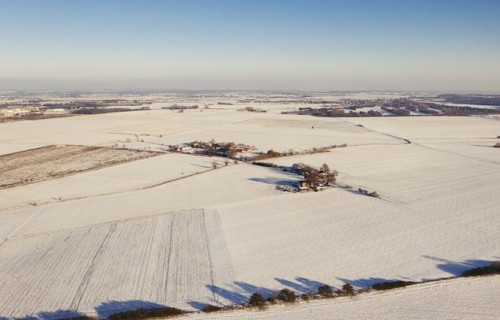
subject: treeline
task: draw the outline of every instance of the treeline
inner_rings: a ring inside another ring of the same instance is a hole
[[[327,284],[323,284],[317,287],[316,292],[306,292],[298,294],[287,288],[275,292],[266,297],[258,292],[253,293],[246,304],[238,305],[217,306],[208,304],[203,307],[202,312],[209,313],[256,308],[263,310],[272,305],[281,304],[293,304],[301,301],[305,302],[313,300],[328,299],[334,299],[340,297],[351,297],[374,290],[379,291],[391,290],[428,282],[447,279],[439,279],[416,282],[398,280],[390,281],[383,281],[375,283],[369,288],[356,289],[350,283],[344,283],[341,288],[337,289]],[[155,308],[143,308],[115,313],[108,317],[109,320],[123,320],[144,319],[167,318],[177,317],[188,314],[193,312],[186,311],[176,308],[164,306]],[[459,277],[466,277],[496,275],[500,274],[500,261],[493,261],[489,266],[474,268],[464,272]],[[75,316],[61,317],[58,319],[73,320],[99,320],[95,317],[80,314]]]
[[[350,109],[348,108],[345,109],[336,107],[327,107],[317,108],[303,107],[296,111],[283,111],[282,114],[287,114],[310,115],[320,117],[378,117],[382,116],[382,113],[374,110],[365,111],[361,111],[357,112],[352,109],[347,112],[345,111]]]
[[[449,94],[441,94],[436,97],[439,98],[444,99],[446,102],[464,104],[485,105],[494,106],[500,106],[500,95],[471,95]]]
[[[43,103],[41,109],[67,109],[90,108],[101,108],[113,106],[124,106],[122,105],[131,106],[137,106],[145,104],[151,104],[151,101],[130,100],[116,99],[106,99],[108,100],[90,101],[75,101],[56,103]]]
[[[138,109],[122,108],[83,108],[75,110],[74,110],[70,112],[71,114],[82,115],[103,114],[110,113],[125,112],[134,111],[138,111]]]
[[[174,105],[162,107],[162,109],[173,110],[194,110],[199,108],[199,106],[197,105],[188,106],[184,106],[176,104],[174,104]]]
[[[415,101],[410,99],[402,98],[380,102],[380,104],[375,104],[369,101],[363,101],[357,104],[343,107],[324,106],[320,108],[302,107],[294,111],[283,111],[282,114],[289,114],[308,115],[320,117],[378,117],[383,116],[382,112],[374,110],[357,110],[363,108],[372,108],[378,106],[389,114],[385,116],[412,116],[412,112],[430,116],[459,116],[482,115],[500,114],[500,109],[494,109],[466,106],[449,106],[437,103]]]
[[[311,149],[299,151],[294,150],[290,150],[282,152],[278,152],[271,149],[264,153],[251,157],[247,158],[246,161],[254,162],[268,159],[273,158],[284,157],[298,155],[312,154],[328,152],[332,149],[347,147],[347,144],[341,144],[339,145],[334,145],[323,147],[315,147]]]

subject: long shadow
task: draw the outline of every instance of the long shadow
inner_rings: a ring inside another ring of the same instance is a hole
[[[440,263],[436,265],[437,268],[450,274],[454,276],[461,276],[464,272],[474,268],[485,267],[491,265],[491,261],[482,260],[478,259],[470,259],[459,262],[452,261],[427,255],[423,255],[422,257],[429,259]]]
[[[312,280],[302,277],[296,277],[296,281],[297,281],[303,284],[303,287],[306,288],[307,292],[315,292],[317,291],[319,287],[324,285],[325,284],[314,280]]]
[[[275,295],[279,290],[271,289],[260,286],[253,285],[245,282],[236,281],[234,290],[227,289],[212,285],[207,285],[207,288],[216,295],[234,304],[244,304],[248,303],[249,298],[252,294],[257,293],[261,294],[266,298],[268,298]],[[298,293],[316,293],[319,287],[323,285],[323,283],[302,277],[296,277],[294,281],[296,282],[280,278],[275,278],[275,280],[283,286],[292,289]],[[195,308],[200,310],[207,304],[194,301],[190,301],[190,305]]]
[[[270,289],[249,284],[245,282],[236,281],[234,283],[248,294],[250,295],[254,293],[259,293],[266,297],[267,297],[271,295],[276,291]]]
[[[197,310],[202,311],[207,305],[207,303],[200,302],[196,301],[189,301],[188,304],[193,308]]]
[[[275,280],[284,286],[289,288],[300,293],[304,293],[309,292],[307,289],[307,287],[300,283],[293,282],[288,280],[279,278],[275,278]]]
[[[229,290],[213,285],[207,285],[207,288],[213,293],[234,304],[242,304],[247,302],[248,301],[248,297],[238,292]]]
[[[9,319],[14,320],[50,320],[73,319],[84,319],[89,317],[83,313],[77,311],[71,310],[64,310],[60,310],[52,311],[45,311],[37,313],[36,315],[17,318],[8,318],[0,316],[0,320],[5,320]]]
[[[285,180],[277,178],[271,177],[268,177],[264,178],[249,178],[248,180],[256,182],[260,182],[273,185],[283,185],[294,186],[298,183],[297,182],[296,180]]]
[[[99,319],[105,319],[111,316],[111,315],[123,312],[134,311],[141,309],[145,309],[150,310],[167,308],[167,306],[148,301],[136,300],[130,300],[128,301],[108,301],[100,304],[95,310]],[[59,320],[69,320],[71,319],[76,320],[95,319],[95,317],[91,317],[81,312],[73,310],[62,310],[40,312],[34,315],[16,318],[0,316],[0,320]]]
[[[139,309],[154,309],[165,308],[166,306],[152,302],[139,300],[131,300],[127,301],[109,301],[102,303],[97,307],[95,309],[99,318],[104,319],[114,314],[122,312],[138,310]]]
[[[338,277],[336,278],[344,283],[348,283],[355,287],[362,288],[370,288],[374,285],[372,284],[383,282],[396,281],[396,279],[375,278],[372,277],[368,278],[363,278],[354,280]]]

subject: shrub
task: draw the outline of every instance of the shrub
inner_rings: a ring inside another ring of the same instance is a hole
[[[380,197],[376,191],[370,192],[367,190],[366,189],[358,188],[358,192],[364,195],[373,197],[377,198],[381,198]]]
[[[376,191],[372,191],[374,192],[368,193],[368,197],[369,196],[377,198],[380,198],[380,194],[379,196],[378,193]]]
[[[278,297],[272,296],[268,298],[267,301],[272,304],[275,304],[279,302],[280,301],[276,298]]]
[[[114,314],[107,318],[109,320],[125,320],[144,319],[148,319],[161,317],[164,318],[176,316],[188,313],[187,312],[176,308],[168,307],[161,307],[163,308],[145,309],[140,309],[122,312]]]
[[[355,293],[354,288],[349,283],[345,283],[342,287],[342,293],[346,295],[354,295]]]
[[[497,261],[492,263],[490,266],[475,268],[467,271],[462,274],[462,276],[466,277],[477,276],[482,276],[496,274],[500,274],[500,262]]]
[[[500,141],[499,143],[497,143],[493,146],[496,148],[500,148]]]
[[[300,297],[302,300],[307,301],[311,300],[313,297],[312,298],[310,294],[302,294]]]
[[[364,195],[368,195],[368,191],[364,189],[360,188],[358,188],[358,192]]]
[[[333,291],[331,287],[328,285],[327,284],[320,286],[318,289],[318,294],[324,297],[329,297],[333,296]]]
[[[292,303],[296,301],[296,296],[294,292],[288,289],[284,289],[280,291],[277,297],[277,299],[281,300],[282,301]]]
[[[224,308],[222,307],[208,304],[208,305],[205,306],[202,311],[208,313],[214,312],[218,312],[224,310]]]
[[[404,281],[387,281],[389,282],[385,282],[375,283],[372,287],[373,289],[378,290],[388,290],[397,288],[404,287],[415,284],[418,282]]]
[[[249,303],[250,306],[262,307],[266,304],[266,300],[265,299],[262,295],[258,293],[254,293],[250,298]]]

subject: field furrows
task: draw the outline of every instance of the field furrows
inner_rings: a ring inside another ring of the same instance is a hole
[[[36,313],[41,311],[56,310],[69,307],[92,260],[109,230],[109,225],[96,227],[80,229],[76,231],[43,235],[9,240],[0,248],[0,285],[2,289],[0,300],[0,316],[19,317]]]
[[[207,241],[206,241],[209,254],[211,270],[211,279],[213,284],[222,285],[232,285],[236,277],[231,258],[225,238],[219,213],[217,210],[211,209],[213,210],[205,210],[205,218]],[[212,293],[212,301],[227,305],[232,302],[219,295]]]
[[[132,304],[134,308],[153,304],[187,306],[190,301],[213,302],[214,298],[208,287],[234,281],[232,267],[217,211],[206,213],[202,210],[187,212],[100,224],[89,227],[19,237],[5,240],[0,247],[0,285],[3,289],[0,293],[0,316],[13,317],[33,316],[43,312],[51,312],[65,310],[77,311],[104,316],[129,308]]]
[[[0,189],[3,189],[47,180],[68,175],[79,172],[91,170],[116,164],[150,157],[159,154],[154,152],[107,148],[88,146],[79,146],[71,145],[57,146],[53,145],[51,146],[43,147],[0,156],[0,166],[2,170],[0,173]]]
[[[176,215],[174,219],[170,249],[167,285],[167,300],[174,302],[187,301],[188,299],[199,300],[206,297],[206,285],[211,283],[210,271],[211,272],[207,247],[203,212],[198,212],[195,217],[190,217],[186,215]],[[194,249],[189,257],[185,253],[185,247]]]

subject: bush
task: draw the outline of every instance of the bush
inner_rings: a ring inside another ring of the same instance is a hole
[[[280,291],[277,297],[277,299],[281,300],[282,301],[292,303],[296,301],[296,296],[294,292],[288,289],[284,289]]]
[[[374,197],[376,198],[380,198],[380,197],[376,191],[370,192],[368,190],[360,188],[358,188],[358,192],[361,194],[368,196]]]
[[[490,266],[475,268],[467,271],[462,274],[463,277],[480,276],[490,275],[495,274],[500,274],[500,262],[496,261],[498,262],[493,262]]]
[[[262,307],[263,306],[266,304],[266,300],[265,299],[262,295],[258,293],[254,293],[250,298],[249,303],[250,306]]]
[[[493,146],[496,148],[500,148],[500,143],[497,143]]]
[[[374,192],[368,193],[368,197],[369,196],[377,198],[380,198],[380,194],[379,196],[378,193],[376,191],[372,191]]]
[[[302,300],[307,301],[311,300],[313,297],[312,298],[311,294],[302,294],[300,297]]]
[[[109,320],[126,320],[143,319],[160,318],[158,317],[166,318],[186,314],[187,312],[176,308],[168,307],[161,307],[163,308],[145,309],[140,309],[122,312],[114,314],[107,318]]]
[[[217,312],[224,310],[224,308],[219,306],[211,305],[206,305],[203,309],[202,311],[206,313]]]
[[[415,284],[418,282],[404,281],[387,281],[389,282],[385,282],[375,283],[372,287],[373,289],[378,290],[388,290],[397,288],[404,287]]]
[[[354,295],[355,293],[354,288],[348,283],[347,283],[342,286],[342,293],[346,295]]]
[[[268,298],[267,301],[272,304],[275,304],[279,302],[280,300],[277,299],[277,297],[272,296]]]
[[[318,294],[324,297],[329,297],[333,296],[333,291],[331,287],[328,285],[327,284],[320,286],[318,289]]]

